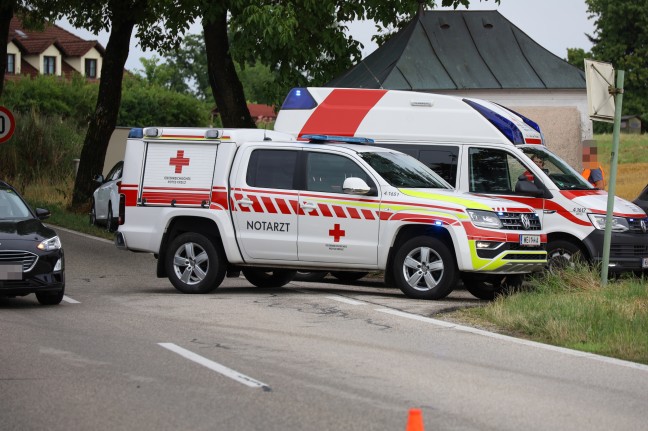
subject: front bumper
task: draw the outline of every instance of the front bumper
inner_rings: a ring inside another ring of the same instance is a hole
[[[38,292],[57,292],[63,290],[65,286],[64,259],[62,251],[59,251],[51,253],[39,255],[35,264],[29,271],[25,271],[20,279],[8,279],[0,280],[0,296],[22,296]],[[54,271],[57,262],[60,262],[60,270]]]
[[[648,258],[648,233],[626,232],[612,232],[611,237],[609,264],[608,270],[614,272],[637,271],[643,270],[642,263],[645,258]],[[594,230],[591,234],[586,237],[583,242],[588,250],[589,254],[592,258],[593,263],[600,263],[603,259],[604,231],[600,230]]]

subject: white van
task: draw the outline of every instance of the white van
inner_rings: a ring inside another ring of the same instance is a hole
[[[294,88],[287,96],[275,124],[275,130],[289,133],[298,137],[308,134],[324,134],[372,138],[375,145],[398,149],[419,159],[433,169],[458,190],[509,199],[534,207],[548,235],[547,249],[550,265],[565,264],[579,254],[594,263],[601,262],[607,205],[607,192],[594,187],[557,155],[548,150],[539,127],[536,123],[506,108],[487,101],[426,93],[388,90],[321,88]],[[648,218],[641,208],[630,202],[615,196],[609,271],[614,272],[645,270],[648,266]],[[532,156],[545,164],[541,167],[532,161]]]

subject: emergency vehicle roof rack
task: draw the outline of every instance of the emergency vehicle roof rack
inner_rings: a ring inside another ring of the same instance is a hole
[[[308,139],[312,143],[333,143],[337,142],[355,144],[373,144],[374,140],[369,138],[359,137],[338,136],[332,135],[325,135],[307,134],[300,137],[304,139]]]

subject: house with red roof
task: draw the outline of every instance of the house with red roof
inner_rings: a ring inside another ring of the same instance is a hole
[[[42,30],[33,30],[25,28],[19,17],[13,17],[10,24],[7,51],[7,68],[5,74],[6,80],[22,76],[49,75],[69,77],[75,72],[92,80],[100,79],[100,74],[105,48],[97,41],[85,40],[54,24],[46,23]]]

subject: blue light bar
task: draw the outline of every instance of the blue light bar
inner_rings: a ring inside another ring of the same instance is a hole
[[[306,109],[310,110],[316,107],[317,103],[310,93],[306,88],[301,88],[297,87],[290,90],[283,103],[281,109]]]
[[[135,138],[135,139],[139,138],[143,138],[143,128],[131,128],[130,132],[129,130],[128,138]]]
[[[499,106],[511,112],[521,118],[524,122],[525,123],[537,131],[537,132],[542,133],[538,124],[530,119],[507,107],[502,106],[498,104],[498,106]]]
[[[463,99],[464,102],[468,104],[480,113],[509,139],[513,144],[518,145],[526,144],[522,133],[515,124],[511,121],[489,109],[468,99]]]
[[[321,135],[309,134],[307,135],[302,135],[300,138],[307,139],[312,143],[325,143],[338,142],[356,144],[373,144],[374,140],[369,138],[357,137],[340,136],[328,135]]]

